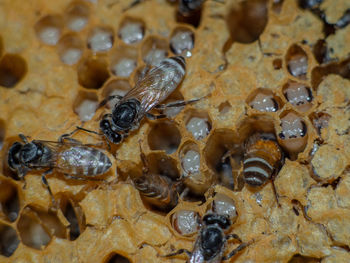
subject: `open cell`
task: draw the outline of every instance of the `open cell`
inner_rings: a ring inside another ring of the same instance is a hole
[[[203,1],[178,1],[178,8],[176,14],[176,21],[179,23],[184,23],[192,25],[195,27],[199,26],[201,20]]]
[[[234,223],[238,216],[235,201],[226,195],[219,193],[217,193],[214,198],[214,199],[211,203],[209,209],[212,213],[216,213],[222,215],[227,215],[230,219],[232,223]]]
[[[0,255],[7,257],[9,257],[14,253],[18,246],[20,241],[18,238],[16,231],[11,226],[3,225],[5,224],[0,224]]]
[[[194,211],[188,210],[179,210],[172,214],[170,218],[172,227],[176,231],[181,235],[185,236],[189,236],[192,235],[198,231],[200,227],[199,223],[200,221],[200,217],[198,213]]]
[[[20,55],[14,54],[5,54],[0,61],[0,86],[6,87],[7,88],[11,88],[15,86],[20,81],[23,79],[27,72],[27,64],[25,60]]]
[[[117,253],[112,253],[112,254],[108,256],[106,261],[104,262],[107,263],[131,263],[131,261],[127,258]]]
[[[177,55],[182,55],[186,57],[191,57],[192,55],[191,51],[194,47],[194,34],[192,30],[188,28],[184,27],[177,27],[172,33],[170,39],[170,48],[173,53]]]
[[[35,31],[38,38],[44,43],[48,45],[56,45],[60,38],[64,25],[63,18],[59,15],[47,15],[39,20],[35,25]]]
[[[199,150],[197,145],[193,143],[187,143],[181,150],[180,154],[181,166],[183,171],[183,175],[186,177],[190,176],[193,174],[198,174],[200,171],[200,160],[201,158]]]
[[[297,77],[301,79],[306,79],[306,76],[308,68],[308,58],[306,53],[300,46],[296,45],[292,45],[288,50],[287,54],[286,55],[286,64],[289,72],[292,76]]]
[[[95,93],[91,93],[85,92],[80,91],[74,103],[74,112],[79,116],[80,120],[84,122],[85,121],[91,120],[95,113],[97,109],[98,105],[98,98],[96,94]]]
[[[171,157],[166,154],[157,152],[158,153],[151,153],[147,155],[147,159],[149,166],[149,173],[152,174],[157,174],[168,177],[169,178],[173,180],[177,180],[180,176],[180,174],[177,167],[177,161]]]
[[[16,220],[19,214],[20,206],[18,191],[16,186],[9,182],[4,180],[0,180],[0,217],[2,217],[6,220],[12,222]]]
[[[147,64],[154,66],[158,65],[158,64],[168,56],[168,51],[167,49],[168,45],[167,40],[154,36],[149,36],[144,42],[141,48],[141,52],[143,61]]]
[[[77,63],[80,59],[82,57],[84,46],[83,42],[77,34],[73,33],[69,33],[65,35],[59,40],[57,47],[58,53],[60,58],[63,63],[69,65],[73,65]]]
[[[163,100],[163,104],[173,103],[178,102],[184,101],[184,98],[182,94],[177,90],[175,90],[175,91],[171,93],[169,97],[164,101]],[[185,106],[181,106],[177,107],[169,107],[163,110],[163,113],[169,117],[172,118],[174,117],[181,112],[184,107]]]
[[[151,150],[163,150],[168,154],[170,154],[176,151],[181,141],[181,135],[179,130],[174,123],[173,123],[169,121],[161,121],[163,122],[158,122],[153,125],[149,133],[148,134],[148,143],[150,147]]]
[[[143,21],[139,19],[135,18],[127,17],[121,23],[119,29],[118,35],[121,40],[127,44],[132,44],[140,42],[144,37],[145,33],[145,25]]]
[[[310,117],[311,120],[313,125],[317,131],[320,136],[321,132],[323,129],[328,127],[329,121],[331,117],[328,113],[324,112],[315,112],[311,114]]]
[[[103,90],[102,94],[103,98],[107,98],[107,97],[115,95],[124,96],[131,88],[131,87],[128,81],[123,79],[110,79],[106,84],[103,89]],[[118,101],[117,97],[116,99],[111,100],[106,104],[109,109],[113,108],[114,106]]]
[[[107,26],[95,26],[90,32],[87,39],[87,44],[88,48],[95,52],[105,52],[112,48],[114,41],[114,34],[113,29]]]
[[[300,111],[305,112],[309,110],[312,106],[312,103],[313,97],[311,89],[305,85],[301,83],[291,81],[287,83],[286,83],[283,88],[283,93],[287,100]]]
[[[67,8],[65,12],[65,18],[67,27],[73,31],[78,32],[80,31],[87,25],[90,13],[90,10],[88,4],[84,2],[80,1],[74,1],[74,2],[70,4]]]
[[[203,112],[192,111],[188,111],[185,115],[186,129],[190,132],[191,132],[193,136],[196,140],[200,140],[206,137],[209,133],[211,129],[211,121],[207,113]]]
[[[135,69],[137,65],[138,53],[137,49],[131,46],[119,46],[111,53],[110,58],[110,62],[111,72],[117,76],[124,77],[129,77],[131,74]]]
[[[275,96],[271,90],[262,88],[260,88],[255,90],[248,96],[247,100],[247,104],[252,108],[262,112],[276,112],[281,106],[281,100],[276,96]]]
[[[81,61],[78,65],[77,71],[79,84],[85,88],[90,89],[98,89],[102,87],[105,82],[109,77],[108,67],[107,63],[103,58],[95,57],[90,57]]]

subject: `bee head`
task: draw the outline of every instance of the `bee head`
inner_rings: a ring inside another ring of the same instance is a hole
[[[112,113],[112,119],[113,123],[112,126],[114,124],[118,130],[128,130],[131,128],[134,121],[137,116],[138,110],[139,110],[140,102],[135,99],[131,99],[127,101],[120,104],[115,107]]]
[[[106,119],[102,119],[100,123],[100,128],[102,132],[106,137],[108,140],[114,144],[117,144],[121,142],[123,138],[123,135],[119,133],[118,132],[113,130],[111,126],[110,121]]]
[[[223,230],[227,229],[231,226],[231,222],[227,215],[213,214],[208,214],[204,216],[203,221],[206,225],[211,225],[218,224]]]
[[[18,142],[15,142],[10,148],[8,152],[8,165],[11,170],[16,171],[21,165],[20,154],[22,147],[23,149],[23,144]]]
[[[32,143],[28,143],[23,146],[20,152],[20,159],[23,163],[27,164],[36,160],[42,156],[43,152],[39,144],[38,144],[31,142]]]

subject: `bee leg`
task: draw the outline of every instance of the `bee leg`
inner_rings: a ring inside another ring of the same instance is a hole
[[[233,239],[234,239],[240,242],[241,244],[242,242],[242,241],[237,234],[231,234],[226,236],[226,240]]]
[[[98,109],[102,107],[108,102],[114,99],[118,99],[119,100],[123,98],[123,96],[119,95],[112,95],[105,98],[105,99],[100,102],[97,108]]]
[[[149,164],[147,159],[142,149],[141,144],[141,140],[139,140],[140,153],[140,157],[143,164],[143,168],[142,169],[144,174],[148,174],[149,170]]]
[[[108,183],[103,179],[95,178],[91,178],[87,177],[89,178],[75,176],[68,174],[64,174],[65,178],[68,179],[83,181],[100,181],[98,182],[102,181],[106,183]]]
[[[235,255],[249,245],[251,243],[243,243],[241,244],[227,255],[223,257],[222,256],[222,260],[227,260],[234,256]]]
[[[206,96],[204,97],[193,99],[186,101],[171,102],[167,104],[159,104],[154,107],[157,109],[163,109],[173,107],[179,107],[184,106],[188,104],[194,103],[206,97]]]
[[[43,183],[46,187],[51,197],[52,205],[54,209],[57,209],[57,203],[53,195],[52,191],[46,178],[46,175],[51,173],[52,171],[52,169],[49,169],[49,170],[43,173],[41,178]]]
[[[281,207],[281,205],[279,201],[278,195],[275,184],[274,182],[277,174],[278,173],[274,173],[271,178],[271,182],[274,194],[276,201],[277,204],[280,209]]]
[[[163,257],[171,257],[185,253],[189,256],[187,257],[191,257],[192,253],[189,251],[185,249],[179,249],[179,250],[173,253],[171,253],[166,255],[160,256]]]
[[[146,117],[151,120],[155,120],[165,118],[168,116],[164,114],[155,115],[150,113],[146,113]]]

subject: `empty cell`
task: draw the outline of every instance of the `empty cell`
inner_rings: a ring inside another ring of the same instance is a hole
[[[199,228],[199,223],[200,217],[198,213],[194,211],[188,210],[179,210],[172,214],[171,217],[171,224],[175,231],[182,235],[187,236],[191,235],[197,232]]]
[[[76,33],[70,33],[63,36],[62,37],[58,43],[58,53],[62,62],[65,64],[69,65],[73,65],[77,63],[80,59],[82,57],[83,51],[83,42]]]
[[[158,152],[156,153],[151,153],[147,155],[147,159],[149,167],[149,173],[154,174],[165,176],[173,180],[177,180],[180,176],[180,174],[177,167],[177,161],[166,154]]]
[[[112,48],[114,41],[114,35],[113,31],[110,27],[104,26],[98,26],[93,28],[90,32],[88,36],[87,43],[88,48],[95,52],[103,52],[107,51]]]
[[[311,89],[303,84],[301,83],[293,82],[289,82],[283,86],[283,93],[288,101],[298,109],[304,112],[308,110],[312,107],[312,103],[311,103],[313,98]]]
[[[191,132],[194,138],[198,140],[205,138],[209,133],[211,128],[211,126],[207,118],[202,118],[194,116],[190,118],[186,125],[187,130]]]
[[[151,36],[145,40],[141,48],[141,52],[143,60],[145,63],[153,66],[159,65],[158,64],[168,56],[167,45],[168,47],[167,40],[158,38],[159,37]]]
[[[11,88],[15,86],[19,81],[23,79],[27,72],[27,64],[25,60],[19,55],[15,54],[5,54],[0,61],[0,86],[2,86],[7,88]]]
[[[189,150],[187,151],[186,151],[181,160],[182,167],[184,172],[186,175],[198,173],[200,170],[200,155],[198,151],[194,150]]]
[[[89,7],[86,3],[79,1],[74,1],[74,2],[70,4],[67,8],[65,12],[65,18],[67,27],[73,31],[77,31],[76,32],[80,31],[85,27],[88,22],[90,11]]]
[[[252,92],[252,94],[248,96],[247,102],[250,107],[259,111],[264,112],[275,112],[280,108],[279,104],[279,99],[273,94],[271,90],[265,89],[260,88]]]
[[[112,253],[105,262],[106,263],[130,263],[131,261],[127,258],[117,253]]]
[[[132,88],[127,80],[116,79],[112,79],[108,81],[104,87],[103,90],[102,94],[103,98],[106,98],[110,96],[117,95],[123,96]],[[111,100],[106,104],[109,109],[113,108],[114,106],[118,101],[118,99],[113,99],[115,100]]]
[[[12,227],[2,224],[0,224],[0,253],[2,256],[9,257],[14,253],[18,246],[20,241],[19,240],[16,232]]]
[[[192,56],[191,50],[194,48],[194,34],[191,29],[186,28],[182,27],[180,28],[176,28],[172,34],[170,40],[170,48],[173,53],[177,55],[182,55],[188,57]]]
[[[79,84],[85,88],[90,89],[98,89],[102,87],[105,82],[109,77],[109,75],[107,63],[103,58],[95,57],[89,57],[78,64],[77,72]]]
[[[150,147],[151,150],[163,150],[168,154],[170,154],[176,151],[181,141],[181,135],[178,128],[177,128],[175,124],[169,121],[165,121],[161,122],[158,122],[152,126],[151,130],[148,134],[148,143]]]
[[[286,56],[286,63],[289,73],[294,76],[303,79],[305,79],[308,68],[308,58],[306,53],[301,47],[297,45],[292,45],[289,49]]]
[[[98,105],[98,98],[96,94],[94,93],[79,92],[79,93],[74,103],[74,112],[79,116],[80,120],[84,122],[85,121],[91,120],[95,113],[97,109]]]
[[[123,40],[126,44],[131,44],[140,42],[144,37],[145,31],[145,27],[144,23],[140,20],[132,18],[126,18],[120,25],[118,34],[119,38]]]
[[[116,76],[125,77],[129,77],[133,71],[134,71],[137,65],[138,54],[137,49],[131,46],[121,45],[114,50],[112,52],[110,56],[110,65],[112,73],[116,75]]]
[[[39,20],[35,25],[35,31],[38,38],[44,43],[48,45],[56,45],[59,40],[60,39],[62,30],[64,25],[63,18],[59,15],[47,15]]]
[[[12,222],[16,220],[18,216],[20,208],[18,192],[16,186],[15,186],[7,181],[0,180],[0,216],[3,217],[4,215],[5,220]]]

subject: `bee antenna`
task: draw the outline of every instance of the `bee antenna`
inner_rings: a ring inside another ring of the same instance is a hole
[[[28,142],[27,138],[31,138],[28,136],[26,136],[20,133],[18,136],[19,136],[21,140],[25,143],[29,143]]]

